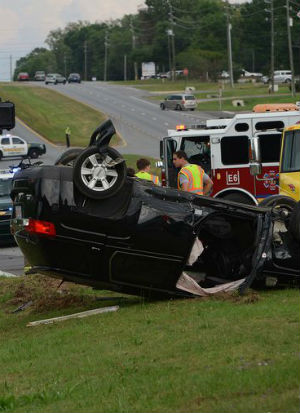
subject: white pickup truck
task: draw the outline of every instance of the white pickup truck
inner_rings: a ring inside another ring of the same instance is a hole
[[[46,148],[45,144],[33,143],[28,143],[23,139],[17,136],[7,134],[3,135],[0,135],[0,159],[10,157],[24,157],[37,158],[41,155],[46,153]]]

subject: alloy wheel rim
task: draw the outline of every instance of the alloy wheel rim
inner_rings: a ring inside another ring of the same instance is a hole
[[[108,164],[112,159],[109,155],[104,158],[99,154],[93,154],[86,159],[83,163],[81,167],[81,177],[84,184],[91,190],[100,192],[108,190],[114,186],[116,182],[118,177],[118,173],[114,167],[109,167]]]

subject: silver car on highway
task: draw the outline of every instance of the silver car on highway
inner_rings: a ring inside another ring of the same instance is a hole
[[[180,110],[190,110],[194,111],[197,106],[197,102],[195,96],[190,94],[175,94],[173,95],[168,95],[160,104],[160,108],[163,110],[167,109]]]

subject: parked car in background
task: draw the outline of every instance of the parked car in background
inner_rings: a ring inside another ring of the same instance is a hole
[[[71,73],[68,77],[68,83],[81,83],[81,78],[79,74],[77,73]]]
[[[165,98],[160,104],[160,108],[163,110],[167,109],[182,110],[190,110],[194,111],[197,106],[197,104],[195,96],[190,94],[178,94],[174,95],[170,95]]]
[[[279,71],[274,71],[274,82],[277,83],[290,83],[292,79],[292,74],[290,70],[277,70]],[[265,85],[273,80],[268,76],[262,76],[261,80]]]
[[[168,78],[170,77],[169,72],[161,72],[157,74],[156,77],[157,78],[159,79]]]
[[[14,173],[12,171],[4,169],[6,170],[0,170],[0,246],[11,244],[15,242],[10,230],[10,221],[13,209],[12,205],[12,201],[10,195],[12,185],[12,181]]]
[[[44,71],[36,71],[34,76],[34,80],[37,81],[45,81],[45,78],[46,76]]]
[[[17,77],[17,80],[20,81],[28,81],[29,79],[29,74],[26,72],[20,72]]]
[[[279,71],[274,71],[274,82],[277,83],[290,83],[292,78],[292,74],[290,70],[277,70]]]
[[[51,73],[46,75],[45,82],[46,86],[48,84],[56,84],[60,83],[64,84],[66,83],[66,79],[63,75],[56,73]]]

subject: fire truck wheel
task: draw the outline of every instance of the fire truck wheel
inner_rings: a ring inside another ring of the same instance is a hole
[[[300,242],[300,202],[298,202],[294,208],[291,214],[288,229],[288,231],[296,241]]]
[[[280,211],[280,213],[284,219],[284,223],[286,227],[286,229],[290,229],[291,214],[294,209],[296,205],[296,201],[293,199],[287,196],[279,195],[275,195],[267,198],[260,202],[259,206],[264,207],[268,207],[275,208]]]
[[[253,201],[246,195],[238,193],[230,193],[232,194],[225,195],[222,199],[231,201],[248,205],[253,205]]]
[[[287,212],[291,212],[294,208],[296,204],[295,200],[287,196],[279,195],[275,195],[266,198],[262,201],[260,202],[259,206],[266,207],[278,208],[279,209],[286,210]]]

